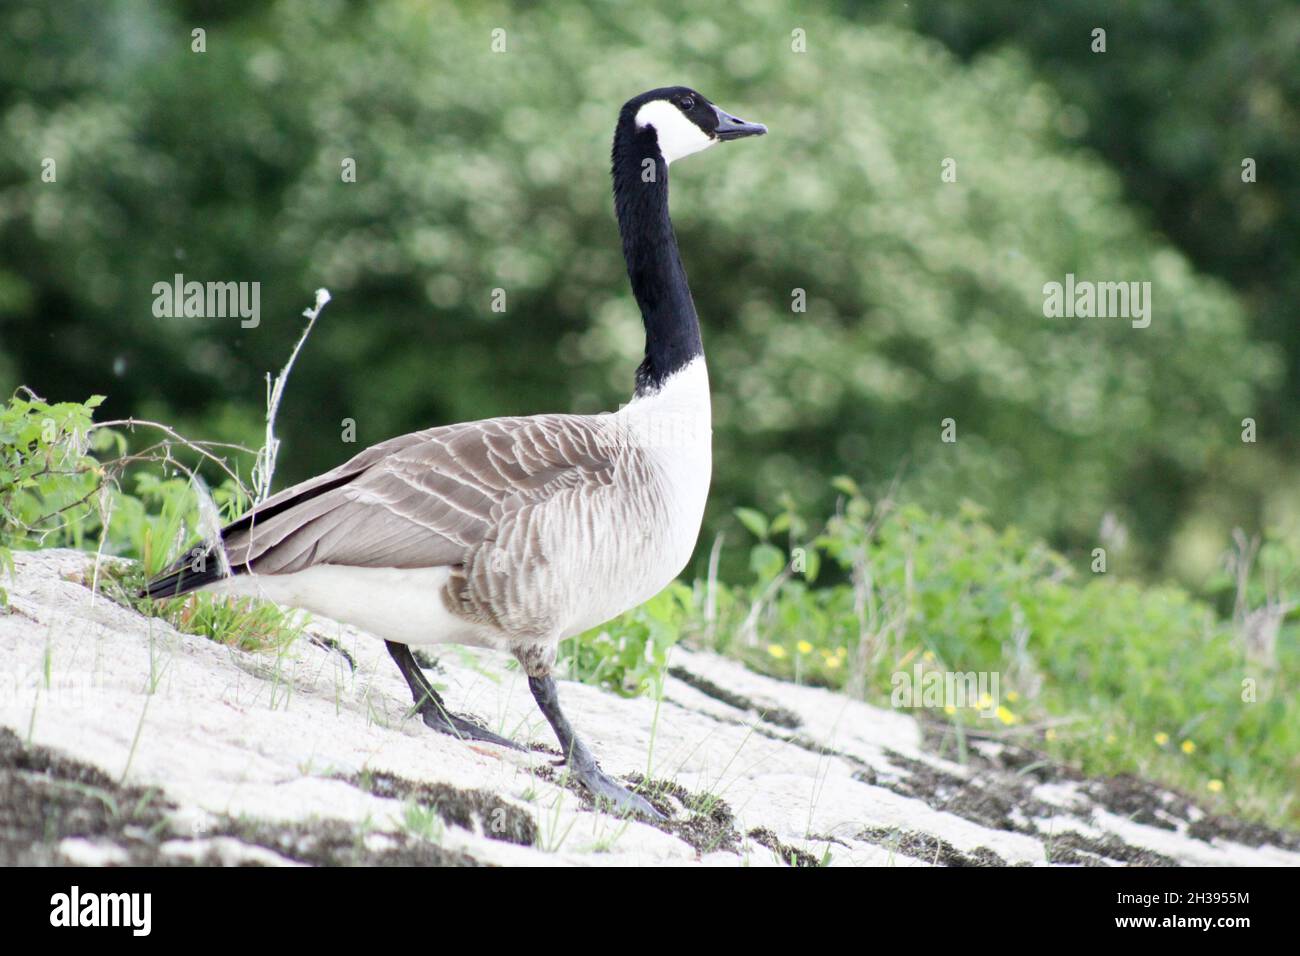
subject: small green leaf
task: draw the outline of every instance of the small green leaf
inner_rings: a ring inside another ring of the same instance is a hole
[[[820,569],[821,557],[819,552],[813,548],[807,548],[805,558],[805,568],[804,577],[810,583],[815,582]]]
[[[844,494],[853,497],[860,497],[861,493],[857,483],[851,478],[847,476],[842,475],[834,477],[831,481],[832,487]]]
[[[751,549],[750,562],[750,568],[760,580],[770,580],[780,573],[786,564],[786,556],[784,552],[772,545],[764,543],[757,545]]]
[[[735,515],[754,536],[765,541],[769,533],[767,518],[760,512],[754,509],[741,507],[735,509]]]

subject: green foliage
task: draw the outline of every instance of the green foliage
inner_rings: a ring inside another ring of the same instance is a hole
[[[191,479],[161,476],[160,469],[127,469],[134,457],[126,454],[126,436],[119,430],[95,427],[91,418],[104,397],[95,395],[84,403],[67,402],[51,404],[24,390],[0,408],[0,548],[100,547],[104,554],[139,559],[152,576],[177,557],[180,545],[201,533],[200,502]],[[247,498],[232,479],[212,491],[213,502],[230,520],[247,504]],[[166,457],[145,456],[144,463],[167,465]],[[134,483],[134,493],[122,492],[120,484]]]
[[[1210,606],[1174,586],[1144,586],[1110,575],[1076,571],[1064,557],[1016,528],[996,530],[979,507],[966,502],[952,518],[913,505],[866,501],[851,480],[840,478],[840,505],[821,531],[807,540],[802,520],[786,511],[771,521],[756,512],[743,518],[759,539],[751,550],[752,584],[720,587],[713,593],[714,619],[706,620],[707,582],[661,594],[655,618],[665,625],[652,656],[641,609],[578,639],[576,677],[631,693],[653,686],[665,650],[679,635],[731,655],[772,676],[835,688],[884,706],[901,706],[893,695],[897,675],[921,672],[998,673],[1000,700],[993,716],[979,716],[977,708],[919,711],[917,715],[973,733],[1008,734],[1094,773],[1141,772],[1210,798],[1218,791],[1234,810],[1295,825],[1300,815],[1293,796],[1300,742],[1300,700],[1285,690],[1300,680],[1300,563],[1279,541],[1263,550],[1253,576],[1270,582],[1266,592],[1248,588],[1250,608],[1267,597],[1290,608],[1272,649],[1253,653],[1240,623],[1221,620]],[[824,556],[831,569],[815,587],[790,559],[801,551]],[[787,551],[775,543],[782,526],[794,527]],[[640,668],[632,681],[621,670],[634,662]]]
[[[96,586],[117,603],[133,608],[141,614],[163,620],[181,632],[205,637],[217,643],[234,646],[247,651],[277,651],[287,647],[300,636],[307,619],[303,613],[281,610],[276,604],[249,598],[235,598],[206,594],[189,594],[176,599],[156,601],[140,597],[140,591],[150,576],[144,572],[144,561],[120,562],[108,561],[101,566]],[[127,496],[119,496],[119,501],[132,500]]]
[[[1003,50],[966,65],[914,34],[764,2],[723,13],[685,0],[642,6],[456,8],[385,1],[361,5],[295,1],[241,9],[211,31],[207,54],[189,52],[187,19],[174,4],[151,5],[121,44],[118,13],[84,2],[72,12],[31,14],[7,41],[14,59],[33,62],[87,34],[109,38],[70,75],[17,78],[0,133],[0,241],[12,253],[0,268],[0,321],[17,373],[48,394],[94,386],[110,393],[113,414],[148,413],[222,439],[255,440],[268,355],[287,354],[305,290],[328,284],[337,309],[318,330],[281,417],[288,480],[325,470],[355,449],[319,438],[354,418],[361,444],[434,423],[506,413],[610,408],[626,397],[642,345],[609,206],[606,159],[615,108],[627,94],[685,80],[737,111],[769,122],[772,135],[673,167],[674,216],[704,326],[715,383],[716,477],[708,528],[735,530],[731,509],[752,502],[772,511],[785,494],[809,511],[829,508],[826,478],[847,470],[875,488],[904,470],[907,496],[947,509],[965,495],[987,504],[991,516],[1071,547],[1090,546],[1103,513],[1114,510],[1134,532],[1134,562],[1153,558],[1218,454],[1237,445],[1237,422],[1254,411],[1255,389],[1277,379],[1277,356],[1246,337],[1242,308],[1227,288],[1203,278],[1126,206],[1118,176],[1059,134],[1074,110],[1042,83],[1023,56]],[[1134,331],[1126,321],[1044,319],[1041,287],[1071,272],[1083,278],[1152,281],[1155,306],[1152,328]],[[151,288],[178,271],[195,278],[262,282],[262,324],[243,330],[235,320],[154,319]],[[58,186],[39,182],[33,155],[60,159]],[[789,52],[790,23],[807,30],[809,54]],[[937,441],[942,418],[958,419],[958,443]],[[491,29],[505,25],[507,53],[491,52]],[[946,157],[958,160],[956,184],[939,179]],[[492,289],[507,290],[507,312],[491,311]],[[793,289],[807,291],[807,312],[791,311]],[[342,181],[343,160],[356,160],[357,182]]]
[[[1130,3],[1125,0],[1055,0],[1042,15],[1026,16],[1022,0],[929,0],[923,3],[853,5],[936,37],[962,58],[1000,57],[1015,48],[1062,97],[1055,125],[1062,141],[1093,149],[1111,164],[1127,196],[1147,210],[1152,222],[1202,270],[1231,284],[1246,305],[1252,338],[1279,347],[1282,374],[1263,376],[1250,410],[1240,409],[1259,423],[1260,443],[1220,449],[1195,468],[1203,475],[1194,485],[1172,475],[1159,499],[1125,509],[1127,522],[1144,541],[1158,525],[1178,526],[1163,566],[1190,581],[1203,581],[1219,543],[1236,527],[1257,528],[1290,515],[1290,535],[1299,538],[1300,484],[1295,475],[1300,452],[1300,324],[1295,321],[1295,303],[1300,300],[1300,193],[1300,73],[1295,55],[1300,46],[1300,6],[1289,0],[1259,0],[1250,4],[1227,4],[1214,0]],[[1107,52],[1093,50],[1093,31],[1106,29]]]
[[[1285,373],[1266,394],[1269,407],[1264,417],[1283,426],[1300,412],[1300,330],[1293,316],[1300,290],[1300,178],[1291,172],[1300,164],[1300,71],[1294,67],[1300,36],[1300,7],[1286,0],[1266,0],[1247,5],[1205,0],[1141,3],[1112,0],[1057,0],[1044,16],[1026,16],[1020,0],[988,0],[977,5],[958,0],[890,6],[889,15],[940,40],[964,58],[1007,47],[1021,49],[1070,104],[1058,127],[1064,139],[1086,143],[1111,161],[1129,193],[1152,211],[1156,223],[1202,268],[1231,282],[1250,299],[1252,325],[1258,337],[1282,344],[1289,358]],[[1093,52],[1092,31],[1099,26],[1107,29],[1107,52]],[[1253,183],[1242,181],[1243,161],[1251,157],[1257,166]]]
[[[1267,591],[1247,589],[1249,608],[1269,598],[1283,606],[1280,632],[1272,648],[1253,648],[1240,623],[1220,620],[1211,607],[1173,586],[1145,586],[1104,574],[1079,573],[1060,555],[1013,527],[998,532],[985,521],[982,510],[966,503],[952,519],[912,506],[873,508],[861,496],[850,496],[814,543],[850,578],[847,582],[815,590],[787,571],[772,592],[761,579],[747,594],[762,603],[757,627],[745,643],[743,627],[720,625],[718,644],[764,672],[839,688],[882,704],[890,701],[895,677],[920,659],[927,670],[999,673],[1003,705],[991,723],[969,711],[934,716],[986,731],[1022,728],[1050,751],[1093,772],[1141,771],[1202,792],[1216,780],[1238,809],[1296,823],[1300,809],[1294,802],[1295,754],[1300,752],[1300,700],[1285,690],[1300,679],[1300,563],[1294,550],[1274,541],[1262,551],[1255,576],[1268,582]],[[765,562],[771,542],[754,546]]]
[[[283,611],[273,603],[245,598],[224,598],[204,594],[167,602],[158,615],[180,631],[206,637],[218,643],[229,644],[248,651],[273,651],[287,646],[300,636],[305,619],[301,614]]]
[[[90,453],[92,443],[90,433],[93,410],[103,401],[103,396],[93,396],[84,403],[48,403],[29,392],[21,392],[0,408],[0,560],[6,560],[14,547],[37,547],[50,541],[78,546],[84,541],[84,518],[94,507],[93,499],[101,485],[102,468]],[[95,445],[101,449],[114,441],[110,432],[95,436]]]
[[[650,692],[658,687],[666,668],[669,649],[689,631],[694,605],[691,587],[679,582],[674,582],[651,600],[608,623],[560,644],[559,666],[572,678],[629,696]]]
[[[152,616],[161,617],[180,630],[249,649],[275,649],[293,640],[302,628],[296,616],[267,603],[196,595],[159,603],[137,597],[144,582],[178,557],[181,546],[205,535],[200,496],[190,478],[160,476],[161,464],[177,465],[169,442],[159,457],[144,456],[141,463],[149,467],[127,469],[138,456],[125,455],[126,440],[121,432],[93,425],[93,412],[102,402],[102,395],[84,401],[51,404],[25,390],[0,407],[0,573],[11,567],[11,551],[53,547],[94,549],[109,557],[132,558],[132,564],[104,563],[95,584],[113,599]],[[247,507],[248,499],[236,481],[228,480],[212,492],[213,505],[228,521]],[[121,490],[123,482],[134,483],[134,493]]]

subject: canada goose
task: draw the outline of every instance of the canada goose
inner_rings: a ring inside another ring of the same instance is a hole
[[[161,599],[200,589],[269,599],[345,622],[384,638],[425,723],[441,732],[516,748],[516,744],[450,712],[420,670],[408,645],[451,642],[512,652],[527,673],[532,694],[558,738],[570,772],[594,797],[621,810],[659,817],[649,803],[608,778],[561,712],[552,671],[559,643],[651,598],[684,569],[696,543],[711,477],[710,399],[698,319],[668,214],[668,165],[718,142],[766,133],[766,127],[730,116],[688,87],[654,89],[629,100],[621,109],[612,149],[613,193],[628,275],[646,327],[645,357],[637,371],[633,399],[616,413],[601,415],[544,414],[447,425],[397,437],[365,450],[336,469],[274,495],[219,532],[225,559],[211,545],[200,561],[183,560],[147,586],[146,595]]]

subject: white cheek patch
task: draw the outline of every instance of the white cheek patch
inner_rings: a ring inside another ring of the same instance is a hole
[[[642,106],[636,114],[637,127],[654,126],[661,154],[667,164],[713,145],[717,140],[709,136],[670,102],[663,100],[654,100]]]

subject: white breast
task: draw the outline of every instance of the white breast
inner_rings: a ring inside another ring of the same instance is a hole
[[[695,547],[711,480],[711,406],[707,370],[704,359],[699,357],[666,381],[662,388],[652,395],[635,400],[620,411],[632,429],[646,434],[665,483],[664,497],[668,515],[670,538],[669,554],[665,556],[666,565],[673,565],[660,588],[681,572]]]
[[[654,596],[681,573],[693,553],[698,537],[711,478],[711,416],[707,371],[701,357],[670,378],[658,392],[634,400],[609,419],[618,440],[645,450],[646,474],[627,471],[620,486],[612,490],[612,507],[587,562],[575,554],[574,559],[586,565],[575,583],[573,610],[563,636],[570,636],[606,621]]]

